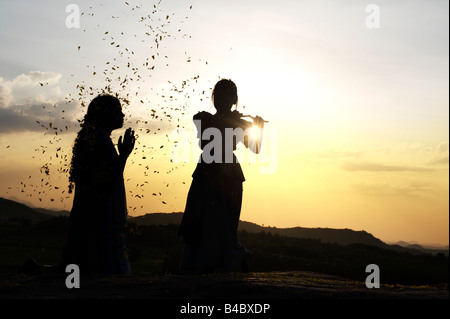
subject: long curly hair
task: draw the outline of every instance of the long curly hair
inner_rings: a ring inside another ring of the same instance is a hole
[[[77,134],[72,151],[72,158],[69,173],[69,194],[73,192],[74,187],[79,177],[81,172],[84,168],[85,163],[82,159],[83,155],[91,153],[95,150],[96,144],[95,130],[101,122],[103,117],[108,110],[108,106],[115,104],[120,104],[120,100],[116,97],[108,94],[101,94],[94,98],[90,103],[86,114],[80,124],[81,129]]]

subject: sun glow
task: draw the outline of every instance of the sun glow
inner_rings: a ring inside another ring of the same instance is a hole
[[[260,131],[257,126],[253,125],[249,130],[249,136],[252,141],[258,141],[260,137]]]

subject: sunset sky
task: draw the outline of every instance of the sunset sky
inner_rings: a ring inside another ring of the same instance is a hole
[[[199,111],[214,111],[210,98],[212,86],[221,78],[230,78],[237,84],[239,96],[238,110],[246,114],[259,115],[268,121],[262,154],[256,157],[241,149],[237,150],[246,178],[241,219],[266,226],[347,228],[366,231],[386,242],[415,241],[424,244],[449,244],[449,9],[447,0],[419,1],[303,1],[295,0],[255,1],[168,0],[154,1],[7,1],[0,2],[0,196],[38,207],[71,210],[72,198],[67,192],[68,178],[65,170],[70,162],[72,144],[86,109],[81,102],[86,104],[107,85],[130,103],[123,108],[127,118],[124,129],[112,132],[115,143],[126,127],[135,128],[138,140],[125,171],[129,214],[134,216],[157,212],[182,212],[199,152],[191,117]],[[65,12],[68,4],[76,4],[80,10],[79,28],[67,28],[73,11]],[[372,11],[365,11],[371,3],[379,7],[379,26],[370,28]]]

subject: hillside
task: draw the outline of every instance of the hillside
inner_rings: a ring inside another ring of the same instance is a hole
[[[18,219],[27,219],[33,221],[45,220],[48,216],[44,214],[40,213],[33,209],[25,205],[8,199],[0,198],[0,221],[4,221]]]
[[[361,244],[400,251],[406,251],[416,253],[430,253],[434,254],[441,253],[445,255],[449,255],[448,248],[442,248],[424,247],[418,244],[387,244],[365,231],[357,231],[349,229],[315,228],[294,227],[288,228],[264,227],[251,222],[241,221],[239,224],[239,231],[254,233],[259,233],[263,232],[286,237],[316,239],[324,243],[332,243],[342,245]],[[51,210],[42,208],[31,208],[26,205],[8,199],[0,198],[0,221],[16,221],[27,220],[33,222],[41,221],[51,217],[64,216],[69,216],[70,212],[66,211]],[[161,225],[179,225],[182,219],[183,213],[178,212],[176,213],[153,213],[135,217],[129,217],[129,221],[137,224],[146,226]]]
[[[439,254],[449,255],[448,248],[425,248],[417,244],[404,246],[395,244],[390,245],[375,237],[371,234],[365,231],[357,231],[349,229],[315,228],[307,228],[301,227],[285,228],[267,227],[261,226],[251,222],[244,221],[240,221],[239,226],[239,231],[242,231],[256,234],[262,232],[287,237],[319,240],[324,243],[330,243],[342,245],[360,244],[399,251],[408,252],[417,254],[424,253]],[[129,220],[139,225],[149,226],[166,225],[179,225],[182,219],[183,213],[153,213],[135,217],[130,217]]]
[[[420,244],[416,242],[408,243],[410,242],[401,241],[397,241],[399,242],[388,242],[389,245],[394,245],[408,248],[415,249],[424,250],[422,249],[429,250],[435,250],[448,251],[449,249],[449,245],[445,245],[427,244]]]
[[[349,229],[314,228],[306,228],[300,227],[288,228],[284,228],[261,227],[260,231],[265,231],[287,237],[303,238],[318,239],[322,241],[322,242],[335,243],[342,245],[347,245],[357,243],[379,247],[386,247],[387,245],[379,239],[364,231],[356,231]],[[241,230],[245,230],[250,229],[254,231],[256,229],[252,223],[243,223]]]
[[[448,282],[448,257],[443,254],[432,254],[409,250],[392,249],[391,246],[379,247],[358,242],[345,245],[327,242],[317,239],[283,236],[274,232],[275,228],[266,228],[243,221],[240,226],[253,231],[240,230],[239,241],[252,253],[252,271],[257,272],[281,272],[304,271],[345,277],[354,280],[363,281],[367,275],[365,271],[367,265],[375,263],[381,267],[383,283],[412,285],[437,284]],[[19,208],[11,220],[0,220],[0,273],[17,273],[26,259],[33,258],[44,265],[56,265],[60,260],[63,246],[66,239],[69,222],[68,216],[51,216],[32,222],[28,219],[20,219],[20,213],[24,212],[24,216],[29,216],[33,212],[40,218],[41,214],[6,201],[2,201],[3,207],[0,212],[4,211],[5,207]],[[178,224],[182,214],[153,214],[130,219],[128,236],[130,261],[134,274],[162,275],[167,274],[179,274],[179,264],[184,245],[178,234]],[[319,232],[325,233],[331,230],[312,229],[312,233]],[[364,232],[353,232],[361,238],[368,235]],[[341,230],[345,234],[354,234],[349,230]],[[295,227],[295,231],[304,230]]]
[[[40,208],[32,208],[36,211],[42,214],[58,217],[56,216],[68,216],[70,215],[70,211],[62,210],[55,210]]]
[[[347,245],[356,243],[379,247],[384,247],[388,246],[379,239],[364,231],[356,231],[349,229],[314,228],[304,228],[302,227],[286,228],[264,227],[251,222],[241,221],[239,225],[239,230],[254,233],[266,232],[269,233],[287,237],[301,238],[318,239],[325,243],[334,243],[342,245]],[[160,213],[154,213],[136,217],[131,217],[129,220],[141,225],[159,225],[180,224],[183,214],[179,213],[166,214]]]

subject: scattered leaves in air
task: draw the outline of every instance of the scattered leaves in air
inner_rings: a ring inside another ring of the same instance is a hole
[[[122,2],[122,6],[110,14],[106,20],[99,19],[96,9],[92,6],[82,13],[83,19],[91,19],[95,27],[91,28],[87,26],[83,31],[91,37],[97,37],[106,58],[101,63],[85,65],[91,77],[77,81],[77,69],[84,66],[76,65],[70,81],[77,84],[73,92],[66,95],[65,102],[57,106],[43,105],[43,110],[50,112],[54,120],[50,121],[40,120],[35,122],[43,129],[43,134],[48,137],[48,145],[36,146],[34,160],[46,159],[40,170],[42,177],[40,183],[32,184],[41,202],[44,197],[54,196],[50,191],[58,190],[61,195],[60,202],[70,198],[66,193],[72,152],[72,144],[62,147],[62,134],[69,133],[74,137],[90,100],[98,94],[112,94],[119,98],[127,115],[125,126],[134,128],[137,139],[134,151],[127,165],[126,171],[135,167],[142,171],[140,179],[130,194],[136,200],[146,200],[145,194],[152,194],[161,204],[170,205],[168,191],[164,196],[157,190],[162,188],[166,189],[177,183],[165,181],[181,164],[175,164],[170,159],[170,150],[174,144],[167,136],[162,146],[160,140],[147,142],[144,136],[164,137],[164,133],[169,132],[174,129],[183,129],[185,123],[191,119],[187,109],[208,98],[206,91],[196,89],[200,76],[195,74],[182,81],[167,81],[169,86],[157,89],[147,84],[155,74],[171,74],[165,70],[179,63],[193,63],[199,61],[204,65],[208,63],[185,52],[181,59],[168,49],[173,42],[179,39],[191,39],[190,34],[183,32],[185,23],[188,18],[187,14],[167,12],[160,0],[152,4],[148,3],[136,5],[133,1]],[[81,108],[76,121],[66,116],[64,107],[80,104]],[[77,43],[75,53],[83,57],[84,61],[91,61],[87,52],[88,45],[84,43]],[[117,31],[124,17],[135,17],[133,28],[128,28]],[[165,171],[153,167],[153,163],[160,162],[165,159],[167,166]],[[135,115],[134,108],[139,108],[140,118]],[[183,10],[192,10],[192,5],[187,5]],[[146,53],[145,58],[141,58],[141,54],[143,49]],[[103,5],[99,4],[98,10],[104,11]],[[142,93],[150,93],[151,98]],[[38,83],[42,88],[45,83]],[[185,185],[185,181],[177,184]],[[156,183],[155,176],[159,176]]]

